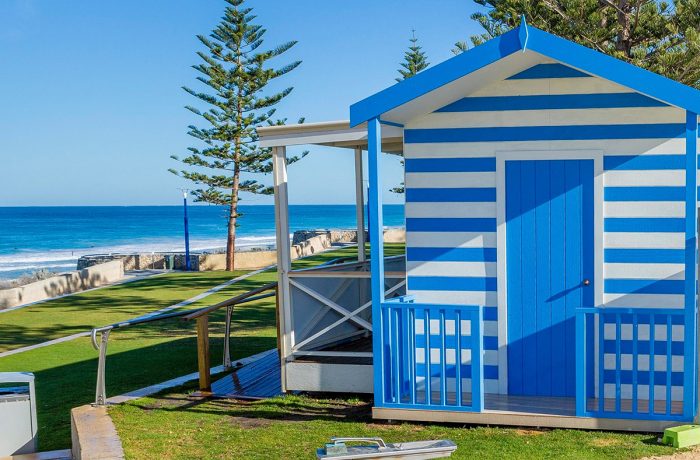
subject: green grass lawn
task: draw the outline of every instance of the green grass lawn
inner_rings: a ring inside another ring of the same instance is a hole
[[[267,459],[276,458],[294,459],[314,458],[315,449],[321,446],[333,436],[379,436],[390,442],[435,439],[450,439],[459,445],[453,458],[486,459],[627,459],[672,454],[674,449],[656,444],[657,435],[568,430],[545,430],[410,423],[390,424],[370,420],[370,403],[357,399],[314,399],[302,396],[290,396],[255,402],[190,398],[182,390],[110,408],[110,413],[116,425],[128,458],[133,459],[161,458],[167,459],[224,458]]]
[[[44,341],[144,314],[183,300],[230,279],[239,273],[204,272],[200,273],[174,273],[68,297],[13,312],[0,315],[0,338],[6,349]],[[70,447],[70,408],[94,401],[97,355],[87,337],[0,358],[0,371],[26,371],[35,373],[38,396],[39,447],[43,451]],[[173,319],[114,331],[110,336],[107,365],[107,395],[113,396],[194,372],[197,368],[194,323]],[[276,347],[276,333],[273,297],[239,306],[234,312],[231,352],[233,360]],[[271,271],[262,273],[228,287],[188,307],[195,308],[214,304],[276,279],[276,274]],[[220,365],[223,345],[223,311],[211,318],[211,339],[212,365]],[[294,263],[295,268],[309,267],[342,256],[352,256],[356,251],[348,248],[326,252]],[[400,244],[387,247],[387,255],[400,253],[404,250]]]
[[[106,325],[131,318],[172,305],[229,280],[245,272],[193,272],[166,274],[74,295],[0,314],[0,352],[38,343],[92,329],[96,326]]]

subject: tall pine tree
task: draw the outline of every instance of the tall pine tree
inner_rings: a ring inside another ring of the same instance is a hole
[[[189,148],[188,156],[180,160],[176,155],[171,157],[187,165],[187,170],[169,170],[195,183],[198,188],[192,192],[196,201],[226,206],[227,229],[226,270],[234,270],[236,228],[241,215],[238,210],[242,192],[257,194],[270,194],[273,190],[254,179],[257,174],[271,172],[271,149],[259,148],[256,127],[261,125],[282,124],[282,120],[274,120],[275,106],[292,91],[292,87],[273,92],[266,91],[268,83],[293,71],[301,62],[297,61],[274,68],[268,61],[283,54],[295,45],[296,41],[287,42],[267,50],[263,49],[264,28],[254,23],[256,17],[243,0],[224,0],[228,3],[221,21],[209,36],[196,36],[206,49],[197,53],[202,62],[192,67],[201,74],[196,79],[207,88],[202,92],[186,87],[182,88],[207,107],[201,110],[193,106],[185,107],[203,119],[204,127],[189,126],[188,134],[200,141],[199,146]]]
[[[395,79],[398,83],[415,75],[422,70],[428,67],[429,65],[426,54],[418,44],[418,40],[415,34],[415,30],[412,30],[412,38],[409,40],[411,44],[408,49],[404,54],[404,61],[400,64],[401,68],[397,70],[401,76]]]
[[[401,76],[395,79],[398,83],[413,76],[430,65],[427,60],[427,56],[420,45],[418,45],[418,40],[415,34],[415,30],[412,30],[412,36],[410,40],[410,45],[408,49],[404,54],[404,61],[400,64],[401,68],[397,70]],[[405,186],[403,182],[400,186],[394,187],[389,191],[400,194],[405,193]]]
[[[484,33],[470,38],[475,46],[520,24],[520,15],[525,15],[528,22],[534,26],[586,46],[692,86],[700,88],[700,0],[676,0],[671,3],[651,0],[473,0],[487,10],[471,15],[484,29]],[[456,45],[458,50],[467,48],[462,43]]]

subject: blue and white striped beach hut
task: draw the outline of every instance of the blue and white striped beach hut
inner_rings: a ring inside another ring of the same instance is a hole
[[[655,430],[697,417],[697,135],[700,92],[691,88],[526,25],[520,27],[350,106],[351,126],[368,123],[370,241],[380,241],[382,225],[380,161],[382,129],[402,128],[405,161],[407,297],[385,300],[382,245],[371,244],[375,418],[619,429]]]

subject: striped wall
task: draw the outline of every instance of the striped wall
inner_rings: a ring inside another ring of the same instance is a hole
[[[496,151],[552,151],[552,159],[562,150],[593,150],[603,152],[603,204],[603,235],[604,256],[603,269],[602,298],[604,306],[680,308],[684,306],[685,191],[685,112],[601,79],[595,78],[555,63],[545,63],[491,85],[404,125],[408,290],[420,303],[484,305],[485,391],[498,392],[498,349],[496,203]],[[683,336],[682,325],[673,327],[673,335]],[[683,361],[673,359],[674,373]]]

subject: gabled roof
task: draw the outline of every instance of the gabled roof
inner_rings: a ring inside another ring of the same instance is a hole
[[[700,114],[700,91],[675,81],[527,25],[524,17],[519,27],[474,48],[415,75],[350,106],[350,125],[354,126],[376,117],[380,117],[388,112],[466,76],[519,52],[531,51],[565,64],[588,74],[608,80],[663,102]]]

